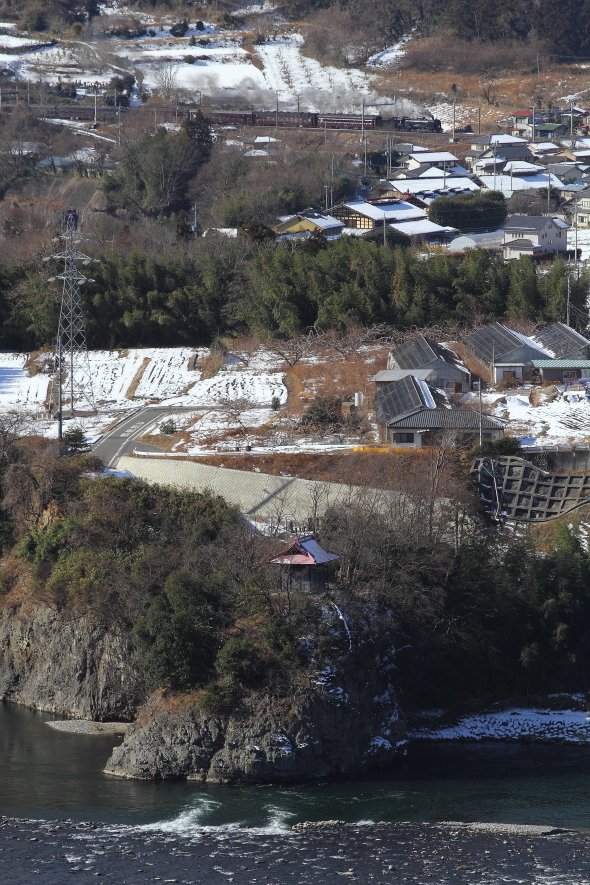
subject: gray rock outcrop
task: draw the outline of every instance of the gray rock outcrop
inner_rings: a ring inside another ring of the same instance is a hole
[[[91,616],[70,611],[61,613],[49,606],[26,600],[15,602],[6,599],[0,611],[0,699],[13,701],[41,710],[96,720],[131,720],[144,697],[144,693],[139,662],[130,637],[94,622]]]
[[[380,697],[375,697],[375,682],[365,674],[352,675],[314,686],[294,699],[280,699],[253,694],[244,699],[239,711],[227,717],[209,715],[195,706],[180,710],[147,709],[128,730],[123,743],[114,750],[105,770],[109,774],[130,778],[153,779],[186,778],[219,783],[275,783],[319,778],[340,773],[361,771],[387,764],[402,753],[405,742],[405,729],[391,689],[386,688]]]

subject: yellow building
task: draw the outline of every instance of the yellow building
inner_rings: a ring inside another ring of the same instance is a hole
[[[274,228],[278,236],[302,236],[320,232],[327,238],[340,236],[345,224],[332,216],[310,211],[292,215],[278,217],[278,223]]]

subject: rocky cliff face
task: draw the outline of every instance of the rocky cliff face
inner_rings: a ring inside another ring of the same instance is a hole
[[[365,673],[356,673],[314,686],[296,699],[285,700],[257,694],[245,699],[240,710],[228,717],[211,716],[196,708],[170,711],[155,707],[145,711],[128,731],[123,744],[114,750],[105,770],[109,774],[132,778],[153,779],[187,778],[220,783],[262,783],[298,781],[386,765],[403,751],[405,732],[391,689],[386,687],[380,697],[375,697],[376,681]]]
[[[127,720],[133,718],[144,696],[139,662],[129,637],[111,631],[76,612],[59,613],[50,607],[37,604],[33,607],[24,602],[11,602],[7,599],[0,610],[0,699],[9,700],[42,710],[98,720]]]

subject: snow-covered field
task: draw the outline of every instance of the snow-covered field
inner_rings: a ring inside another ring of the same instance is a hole
[[[590,743],[590,717],[586,711],[574,710],[553,711],[540,709],[526,709],[517,708],[502,712],[497,712],[463,717],[454,724],[442,726],[428,726],[415,728],[408,734],[412,740],[463,741],[479,741],[490,740],[513,741],[530,740],[545,742]]]
[[[434,117],[441,120],[442,130],[449,133],[453,128],[453,103],[443,102],[427,108]],[[457,129],[468,124],[473,124],[478,112],[471,106],[464,106],[457,104],[455,107],[455,124]]]
[[[493,405],[492,415],[509,420],[506,432],[519,438],[523,446],[532,446],[581,445],[590,443],[590,402],[583,394],[573,393],[561,395],[552,402],[543,403],[534,407],[530,404],[527,391],[515,395],[509,391],[505,394],[498,392],[486,392],[483,396],[483,400],[486,405]],[[472,402],[476,402],[476,395],[470,395]]]
[[[251,46],[252,33],[241,29],[223,30],[208,22],[189,22],[189,29],[182,38],[171,36],[172,17],[157,20],[153,15],[106,5],[101,7],[101,15],[126,14],[141,20],[147,29],[146,35],[126,39],[111,37],[106,41],[109,51],[128,60],[143,75],[143,87],[149,90],[163,88],[163,70],[167,89],[184,89],[195,99],[199,93],[221,100],[234,99],[264,109],[274,108],[278,97],[281,109],[301,108],[312,111],[359,112],[363,99],[370,112],[370,101],[380,103],[385,100],[373,87],[377,76],[354,69],[341,69],[302,55],[303,37],[285,26],[279,26],[277,33]],[[118,69],[112,55],[106,60],[100,46],[82,41],[65,41],[33,51],[25,51],[32,42],[26,35],[0,34],[0,65],[12,71],[16,78],[49,83],[80,81],[91,86],[105,86]],[[402,56],[405,37],[395,45],[373,56],[369,61],[369,67],[377,70],[394,66]]]

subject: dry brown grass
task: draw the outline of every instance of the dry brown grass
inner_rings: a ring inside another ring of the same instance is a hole
[[[499,70],[494,73],[486,74],[456,72],[450,68],[436,71],[424,71],[408,68],[382,72],[378,87],[383,94],[391,94],[420,103],[431,104],[456,99],[458,110],[471,110],[470,120],[473,130],[477,132],[478,104],[481,104],[482,133],[499,131],[497,121],[508,115],[512,110],[530,107],[539,101],[543,107],[556,102],[565,94],[580,94],[579,102],[586,103],[590,97],[590,90],[587,71],[582,65],[555,64],[540,54],[540,71],[524,67],[519,70]],[[430,147],[430,141],[427,136],[426,143]]]
[[[342,398],[353,396],[357,392],[363,392],[367,401],[371,402],[375,394],[375,386],[369,379],[380,370],[386,367],[389,350],[388,346],[376,346],[351,355],[346,361],[338,355],[327,354],[321,359],[314,363],[303,361],[286,371],[285,383],[289,392],[288,411],[293,414],[297,414],[301,411],[302,403],[313,400],[317,396],[337,395]]]
[[[490,367],[478,360],[473,355],[462,342],[453,342],[452,347],[472,375],[481,378],[487,383],[491,383],[493,379]]]
[[[288,454],[283,453],[253,454],[244,453],[202,456],[191,460],[206,464],[251,472],[255,466],[262,472],[274,475],[289,474],[296,477],[325,482],[332,482],[363,486],[378,489],[396,490],[411,493],[423,487],[430,463],[437,453],[432,450],[419,450],[397,449],[391,447],[386,451],[338,453]]]
[[[145,357],[142,362],[142,363],[135,374],[129,387],[124,396],[128,399],[134,399],[136,391],[145,371],[151,360],[149,357]]]

